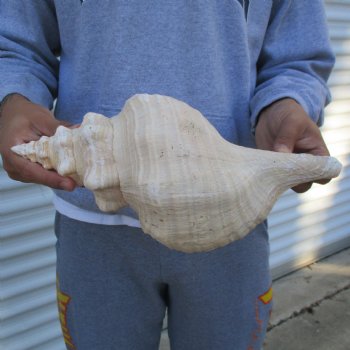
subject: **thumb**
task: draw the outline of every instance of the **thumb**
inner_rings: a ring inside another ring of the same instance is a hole
[[[286,153],[291,153],[293,152],[293,148],[290,146],[283,143],[274,143],[273,150],[277,152]]]
[[[38,118],[32,121],[31,129],[40,137],[44,135],[46,136],[50,136],[54,135],[58,126],[60,125],[58,121],[50,115],[48,114],[42,114],[40,119]]]
[[[295,145],[298,139],[299,133],[299,132],[298,128],[294,125],[285,121],[286,122],[282,123],[277,133],[273,146],[273,150],[279,152],[287,153],[291,153],[294,151]]]
[[[45,135],[48,136],[52,136],[56,131],[56,130],[60,124],[59,121],[52,117],[53,118],[46,118],[44,122],[39,126],[39,130]]]
[[[67,121],[63,120],[58,120],[60,126],[64,126],[64,127],[72,129],[79,128],[81,124],[73,124]]]

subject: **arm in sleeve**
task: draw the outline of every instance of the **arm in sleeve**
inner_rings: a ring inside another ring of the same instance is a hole
[[[326,83],[334,64],[334,57],[330,45],[323,0],[304,1],[284,0],[276,0],[273,6],[272,13],[257,67],[257,83],[251,103],[251,120],[253,131],[256,125],[260,111],[279,99],[289,97],[297,101],[304,109],[313,121],[320,125],[323,121],[323,108],[330,100],[330,94]]]
[[[53,2],[49,0],[42,1],[0,0],[0,100],[10,93],[18,93],[24,96],[33,102],[40,104],[48,108],[52,107],[53,101],[57,94],[57,80],[59,65],[57,55],[60,49],[58,27]]]

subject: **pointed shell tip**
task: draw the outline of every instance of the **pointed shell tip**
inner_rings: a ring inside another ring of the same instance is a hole
[[[23,156],[24,154],[24,145],[22,144],[18,144],[20,145],[16,145],[12,147],[11,146],[11,151],[17,154],[18,155]]]

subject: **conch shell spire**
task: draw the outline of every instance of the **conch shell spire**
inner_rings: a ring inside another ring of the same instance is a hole
[[[337,177],[342,166],[335,158],[298,154],[277,153],[241,147],[225,141],[208,121],[196,110],[182,102],[166,96],[141,94],[131,97],[118,115],[110,119],[98,114],[88,113],[79,128],[73,129],[59,127],[55,135],[11,148],[17,154],[39,163],[48,169],[55,169],[60,175],[72,177],[77,183],[93,191],[97,204],[102,211],[113,212],[128,204],[138,213],[143,231],[169,247],[184,252],[210,251],[243,237],[266,218],[277,198],[287,189],[301,183]]]

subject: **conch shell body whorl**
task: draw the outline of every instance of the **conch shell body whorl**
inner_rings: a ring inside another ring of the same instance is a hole
[[[13,147],[13,151],[49,169],[56,169],[59,174],[72,177],[79,184],[93,191],[99,208],[103,211],[113,212],[128,204],[138,213],[143,231],[170,248],[185,252],[200,252],[215,249],[243,237],[266,218],[277,198],[286,190],[298,184],[338,176],[342,166],[335,158],[298,154],[287,154],[244,148],[225,141],[208,121],[196,110],[182,102],[167,96],[139,94],[129,99],[120,114],[110,119],[98,114],[88,113],[78,129],[70,129],[60,126],[53,137],[43,137],[39,140]]]

